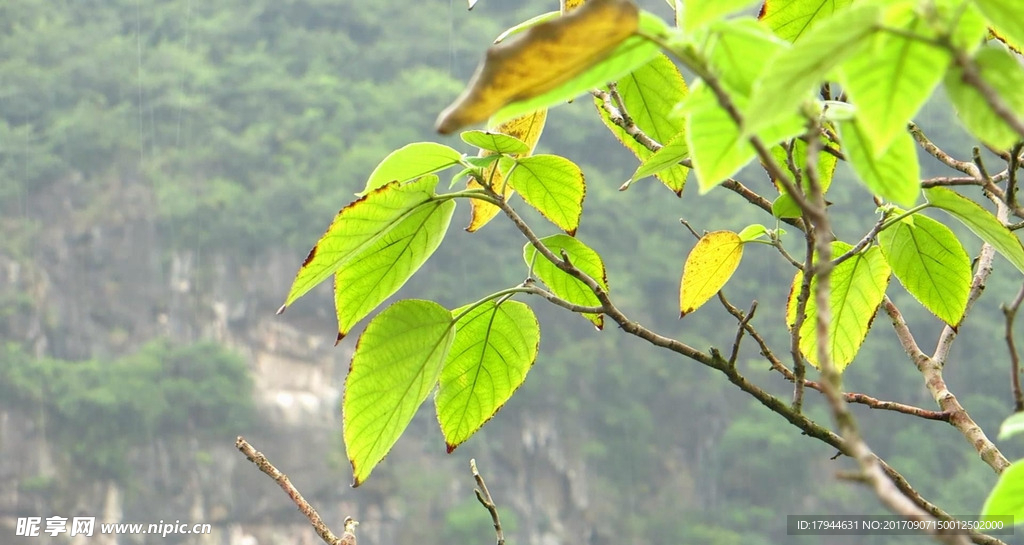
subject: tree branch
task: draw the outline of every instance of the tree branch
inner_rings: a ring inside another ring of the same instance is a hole
[[[292,500],[298,508],[307,518],[320,538],[328,545],[340,545],[341,539],[332,532],[323,521],[317,512],[305,499],[289,480],[287,476],[278,470],[263,454],[259,452],[240,435],[236,440],[236,448],[240,451],[264,473],[276,482]]]
[[[496,535],[497,545],[504,545],[505,541],[496,505],[493,500],[484,480],[478,471],[475,459],[471,459],[470,464],[471,470],[478,487],[473,490],[479,502],[487,509],[491,516]]]
[[[1019,354],[1015,345],[1013,331],[1013,327],[1016,315],[1024,299],[1024,285],[1022,285],[1014,299],[1009,305],[1000,305],[1005,319],[1005,337],[1011,361],[1011,386],[1014,402],[1015,412],[1020,412],[1024,411],[1024,393],[1021,389],[1020,374],[1020,367]]]

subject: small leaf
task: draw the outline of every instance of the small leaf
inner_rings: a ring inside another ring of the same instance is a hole
[[[579,167],[568,159],[554,155],[537,155],[517,160],[517,164],[508,176],[509,185],[521,194],[523,199],[556,225],[571,235],[574,234],[579,224],[585,192],[584,176]]]
[[[447,146],[432,142],[420,142],[407,145],[393,152],[383,159],[371,174],[363,191],[357,195],[362,196],[393,181],[406,182],[459,164],[462,156],[459,152]]]
[[[528,151],[518,156],[523,157],[532,154],[544,129],[548,110],[541,109],[507,121],[493,128],[491,131],[515,137],[528,145]],[[467,231],[474,232],[485,225],[498,214],[500,208],[486,201],[478,199],[471,199],[471,219]],[[511,187],[505,184],[502,172],[496,163],[483,172],[483,178],[489,181],[493,187],[498,190],[505,185],[504,198],[508,200],[514,192]],[[481,188],[480,184],[471,178],[467,185],[468,189]],[[481,150],[480,155],[484,157],[494,156],[493,152],[486,150]]]
[[[600,302],[595,294],[581,281],[564,272],[537,252],[531,244],[527,243],[524,248],[524,259],[528,267],[532,267],[534,274],[542,282],[557,296],[571,303],[582,306],[600,306]],[[558,234],[543,238],[540,240],[557,258],[561,259],[561,252],[565,252],[574,266],[595,280],[606,293],[609,289],[606,274],[605,266],[599,254],[578,240],[567,235]],[[604,321],[602,314],[584,314],[598,329],[602,329]]]
[[[843,86],[857,109],[859,128],[865,133],[867,148],[873,156],[880,156],[900,134],[906,132],[906,125],[917,113],[942,79],[951,57],[949,53],[935,44],[890,32],[878,32],[867,41],[871,54],[854,55],[843,64]],[[934,32],[924,18],[909,11],[909,9],[892,16],[900,20],[886,22],[909,33],[926,38],[933,38]]]
[[[844,9],[851,4],[852,0],[766,0],[758,17],[778,36],[790,42],[794,41],[820,21],[828,19],[836,12]]]
[[[850,258],[835,267],[831,274],[830,313],[827,350],[835,368],[841,372],[853,361],[867,334],[874,316],[883,299],[890,274],[890,268],[878,247],[873,247]],[[813,295],[817,285],[817,278],[812,278],[809,296],[806,306],[806,317],[800,330],[800,350],[811,364],[818,367],[816,324],[817,310]],[[799,290],[802,282],[802,272],[798,272],[793,282],[787,306],[787,324],[791,330],[795,324]],[[851,245],[841,242],[833,242],[832,247],[833,258],[851,249]]]
[[[716,231],[704,235],[693,248],[686,259],[681,280],[680,299],[680,317],[693,312],[717,293],[731,277],[739,265],[743,251],[743,240],[733,231]]]
[[[963,71],[954,65],[948,72],[945,79],[945,85],[949,96],[962,122],[971,133],[983,142],[998,149],[1007,149],[1022,138],[1002,117],[995,112],[980,93],[965,81]],[[1009,109],[1019,117],[1024,110],[1024,70],[1014,56],[999,47],[988,46],[979,50],[975,58],[980,77],[995,91]]]
[[[443,239],[450,223],[455,206],[454,200],[430,202],[419,207],[371,245],[340,267],[335,274],[335,301],[339,332],[339,340],[348,334],[351,328],[404,285],[435,251]]]
[[[741,230],[738,235],[741,241],[745,243],[755,240],[768,233],[768,229],[764,226],[760,224],[752,224]]]
[[[433,301],[403,300],[395,303],[372,319],[358,341],[345,385],[343,404],[343,432],[347,455],[353,467],[354,486],[358,486],[367,479],[375,467],[389,451],[412,419],[419,407],[436,385],[455,334],[451,312]]]
[[[948,324],[955,327],[960,321],[966,309],[972,277],[970,259],[960,242],[949,228],[934,219],[916,213],[885,229],[878,234],[878,242],[887,261],[903,286],[926,308]],[[903,213],[896,209],[895,214]]]
[[[672,115],[673,107],[687,96],[687,87],[677,67],[664,54],[658,54],[654,59],[616,82],[616,87],[626,110],[638,128],[659,143],[666,146],[673,140],[685,146],[685,136],[683,132],[683,119]],[[594,99],[603,122],[617,139],[643,162],[651,158],[655,153],[639,143],[622,128],[612,122],[599,98]],[[669,165],[657,171],[659,180],[676,193],[681,195],[689,169],[680,165]]]
[[[918,199],[920,189],[919,172],[920,168],[913,139],[906,131],[896,135],[887,149],[877,156],[873,155],[870,138],[862,128],[862,121],[840,123],[843,148],[850,163],[859,178],[871,192],[888,200],[907,207],[912,206]]]
[[[1019,461],[1011,465],[1002,472],[995,486],[986,500],[981,512],[981,521],[988,521],[995,517],[1011,517],[1014,526],[1024,523],[1024,464]]]
[[[1006,440],[1016,435],[1024,433],[1024,413],[1018,412],[1004,420],[1000,427],[998,438],[1001,441]]]
[[[515,301],[507,301],[498,306],[491,300],[464,315],[456,324],[456,335],[440,378],[440,386],[435,399],[438,418],[449,453],[479,430],[507,401],[524,381],[537,356],[540,338],[539,323],[528,305]],[[453,316],[460,314],[465,308],[452,311]]]
[[[502,154],[519,154],[528,153],[530,148],[526,143],[512,136],[498,132],[492,132],[476,130],[462,132],[461,136],[462,140],[468,144],[475,146],[484,150]]]
[[[1024,248],[1016,235],[1005,226],[992,214],[973,201],[947,188],[939,187],[925,189],[925,196],[930,204],[945,211],[950,214],[962,223],[981,239],[992,246],[1020,271],[1024,273]]]
[[[639,26],[639,10],[630,0],[591,0],[578,9],[561,17],[538,24],[508,40],[491,47],[464,93],[439,116],[436,127],[441,134],[447,134],[466,126],[484,121],[493,115],[499,121],[562,102],[601,84],[618,78],[646,62],[656,53],[656,46],[635,34]]]
[[[284,304],[278,312],[283,312],[286,307],[318,284],[332,275],[339,268],[368,248],[411,214],[418,207],[434,198],[434,190],[439,180],[436,176],[425,176],[418,180],[406,183],[393,182],[373,190],[365,196],[353,202],[340,211],[324,234],[311,250],[297,273]]]
[[[749,102],[744,109],[744,134],[756,134],[782,117],[798,113],[800,103],[812,97],[811,93],[826,77],[833,68],[859,51],[861,44],[876,31],[876,26],[881,20],[881,9],[875,5],[867,4],[851,7],[822,21],[801,36],[791,48],[780,50],[771,60],[754,86],[754,91]]]
[[[679,162],[688,157],[689,152],[685,136],[685,132],[681,131],[657,151],[643,159],[641,163],[630,179],[630,183],[652,175],[659,175],[667,169],[672,169],[678,166],[680,170],[666,179],[674,181],[681,175],[683,184],[689,169],[680,165]],[[678,194],[682,191],[682,185],[665,181],[666,185]]]
[[[802,210],[792,196],[787,193],[783,193],[772,203],[772,213],[774,217],[782,219],[787,218],[797,218],[802,217]]]

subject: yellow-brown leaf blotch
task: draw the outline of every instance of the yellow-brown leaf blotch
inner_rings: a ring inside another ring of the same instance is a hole
[[[489,48],[483,62],[478,68],[466,90],[438,118],[436,128],[440,134],[449,134],[463,127],[484,121],[507,104],[532,98],[551,90],[582,73],[605,58],[609,52],[635,33],[639,20],[639,9],[629,0],[590,0],[581,7],[564,16],[539,24],[508,40]]]

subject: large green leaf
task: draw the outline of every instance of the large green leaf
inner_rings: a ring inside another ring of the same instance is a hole
[[[932,43],[889,32],[880,32],[868,39],[869,54],[854,55],[843,64],[843,86],[856,107],[859,126],[865,134],[869,149],[875,157],[885,151],[899,134],[905,132],[906,125],[924,104],[941,80],[951,57],[947,51]],[[932,37],[934,33],[926,20],[908,9],[899,11],[888,24],[924,38]]]
[[[766,0],[759,17],[776,35],[791,42],[797,39],[816,23],[832,16],[835,12],[845,8],[851,4],[852,0]]]
[[[1001,34],[1006,36],[1018,47],[1024,46],[1024,4],[1018,0],[976,0],[976,3],[990,23]]]
[[[898,133],[893,139],[889,147],[876,156],[873,152],[869,134],[864,130],[862,121],[849,121],[840,124],[842,145],[848,160],[861,181],[874,193],[888,200],[907,207],[912,206],[918,199],[920,188],[919,172],[920,168],[913,139],[907,132]]]
[[[941,187],[925,189],[925,195],[930,204],[947,212],[957,219],[983,240],[992,246],[1022,272],[1024,272],[1024,250],[1019,239],[993,215],[975,202],[949,189]]]
[[[455,206],[454,200],[432,201],[419,207],[371,245],[340,267],[335,274],[335,300],[339,331],[338,339],[343,338],[355,324],[402,287],[433,253],[441,243],[449,226]]]
[[[693,87],[685,106],[687,143],[701,192],[706,192],[740,170],[755,157],[756,152],[735,122],[719,104],[717,99],[708,87],[699,83]],[[765,128],[759,135],[768,146],[796,136],[804,132],[804,122],[800,116],[794,113],[775,124]],[[741,107],[746,101],[734,94],[733,101]]]
[[[834,67],[859,51],[862,43],[876,31],[876,26],[881,20],[882,12],[878,6],[868,4],[851,7],[819,23],[802,35],[791,48],[780,50],[772,59],[754,86],[754,92],[744,110],[744,132],[748,135],[757,133],[781,118],[797,113],[799,104],[811,97],[812,90],[816,89]]]
[[[705,48],[705,52],[711,72],[721,80],[730,91],[749,97],[753,89],[754,82],[762,75],[771,57],[784,48],[788,48],[788,44],[773,34],[758,21],[748,18],[740,18],[717,23],[712,26]]]
[[[407,145],[393,152],[383,159],[371,174],[364,189],[359,195],[364,195],[393,181],[404,182],[429,174],[443,170],[458,164],[461,159],[461,154],[454,149],[444,145],[432,142],[420,142]]]
[[[755,3],[756,0],[719,0],[709,1],[687,2],[683,16],[684,30],[691,32],[709,23],[741,10]]]
[[[315,286],[332,275],[336,270],[371,246],[380,238],[414,212],[416,208],[432,199],[439,179],[435,176],[424,176],[418,180],[406,183],[392,182],[375,189],[341,210],[323,235],[311,250],[297,273],[281,311]]]
[[[878,247],[873,247],[846,260],[835,267],[830,278],[831,284],[827,351],[836,369],[841,372],[853,361],[867,334],[874,316],[883,299],[890,275],[890,268]],[[800,330],[800,351],[813,365],[818,366],[818,341],[816,332],[817,307],[813,295],[817,285],[817,279],[812,277],[810,295],[806,305],[806,317]],[[787,307],[787,324],[791,329],[795,324],[799,290],[802,282],[802,272],[798,272],[793,283]],[[832,245],[833,258],[838,256],[853,248],[848,244],[835,241]]]
[[[362,484],[395,443],[436,384],[455,334],[451,312],[433,301],[403,300],[392,305],[373,318],[359,339],[346,381],[342,408],[344,440],[348,457],[353,467],[354,478],[353,487]]]
[[[536,155],[519,159],[507,179],[510,186],[519,193],[524,200],[560,228],[570,234],[574,234],[579,224],[585,192],[584,176],[580,168],[574,163],[566,158],[554,155]]]
[[[992,517],[1013,517],[1013,526],[1024,524],[1024,463],[1018,460],[1002,472],[994,488],[986,500],[981,513],[982,521],[992,520]]]
[[[1007,149],[1016,142],[1024,139],[1000,116],[994,111],[979,91],[965,81],[963,71],[954,65],[945,78],[945,85],[949,96],[961,120],[970,132],[980,140],[996,148]],[[1000,47],[988,46],[979,50],[975,59],[981,77],[998,95],[1010,110],[1020,117],[1024,111],[1024,69],[1015,57]]]
[[[537,356],[540,337],[539,325],[533,312],[526,304],[509,300],[499,305],[490,301],[475,308],[460,318],[456,325],[456,335],[440,377],[440,386],[435,399],[438,419],[449,453],[469,438],[500,409],[524,381]],[[457,316],[463,312],[463,308],[451,312]]]
[[[573,304],[584,306],[600,306],[600,302],[595,294],[581,281],[567,274],[537,252],[529,242],[524,248],[524,259],[527,265],[533,267],[533,272],[539,280],[549,287],[552,293]],[[561,252],[564,251],[573,265],[592,278],[607,292],[609,290],[604,263],[598,253],[573,237],[559,234],[543,238],[541,242],[557,257],[561,258]],[[599,329],[603,328],[603,314],[584,314]]]
[[[627,112],[639,129],[659,143],[665,145],[683,131],[683,119],[671,114],[675,106],[686,97],[687,87],[678,69],[665,55],[659,54],[648,63],[617,81],[617,89]],[[608,114],[602,106],[599,99],[595,99],[603,122],[622,144],[633,152],[643,163],[654,154],[638,142],[622,128],[612,123]],[[657,176],[667,186],[679,195],[685,184],[688,169],[680,165],[667,165],[665,169],[658,171]]]
[[[940,222],[923,215],[917,214],[903,219],[878,234],[878,242],[887,261],[903,286],[926,308],[948,324],[955,327],[962,318],[967,305],[972,277],[970,258],[952,231]]]

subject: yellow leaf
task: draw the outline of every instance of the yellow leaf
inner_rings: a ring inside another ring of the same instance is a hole
[[[546,121],[547,109],[542,109],[526,115],[510,120],[489,130],[515,137],[527,144],[529,151],[521,156],[528,156],[533,152],[538,142]],[[470,199],[471,207],[471,219],[466,231],[473,232],[483,227],[501,210],[496,206],[480,199]],[[504,186],[504,198],[509,198],[514,191],[504,183],[504,177],[498,167],[498,162],[494,162],[483,173],[484,178],[491,181],[493,187],[497,192]],[[473,189],[482,187],[471,177],[466,187]],[[494,154],[488,150],[481,150],[478,156],[482,157]]]
[[[739,235],[731,231],[717,231],[704,235],[691,251],[685,263],[681,282],[680,299],[681,317],[697,309],[717,293],[731,277],[739,265],[743,251],[743,243]]]
[[[545,93],[572,79],[602,60],[621,43],[634,34],[639,24],[639,9],[629,0],[591,0],[581,7],[564,16],[534,26],[513,38],[489,48],[485,58],[464,93],[438,117],[437,130],[442,134],[448,134],[462,127],[487,120],[490,116],[509,103],[525,100]]]

